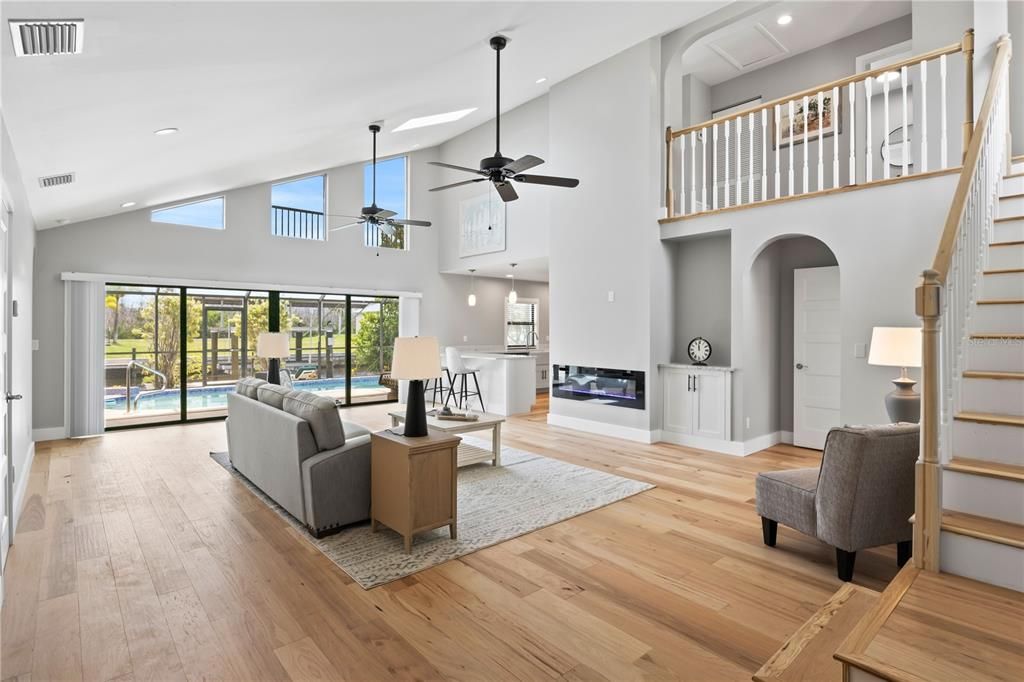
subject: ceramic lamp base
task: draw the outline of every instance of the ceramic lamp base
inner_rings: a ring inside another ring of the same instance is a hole
[[[921,396],[912,389],[917,382],[909,378],[903,377],[892,380],[897,388],[885,396],[885,404],[888,414],[892,422],[919,423],[920,419]]]

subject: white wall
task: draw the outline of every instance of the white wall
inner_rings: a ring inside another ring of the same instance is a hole
[[[1024,48],[1024,2],[1009,2],[1008,13],[1008,29],[1014,42],[1014,47],[1018,56],[1011,60],[1010,67],[1010,124],[1012,135],[1012,155],[1024,155],[1024,59],[1019,56]]]
[[[36,237],[35,228],[16,156],[6,127],[0,113],[0,141],[2,145],[2,201],[11,211],[9,226],[9,240],[11,275],[11,297],[18,305],[18,316],[13,319],[10,332],[12,369],[11,388],[13,392],[22,394],[25,398],[10,403],[12,418],[12,460],[14,468],[14,517],[12,521],[16,524],[28,478],[34,447],[32,440],[33,400],[32,334],[33,326],[33,259]]]
[[[675,244],[673,263],[673,340],[671,362],[691,363],[687,353],[688,342],[698,336],[707,339],[713,348],[709,364],[727,366],[731,363],[731,271],[731,242],[729,232],[680,241]]]
[[[580,188],[550,194],[550,214],[561,218],[553,223],[550,236],[551,362],[646,371],[648,384],[647,410],[639,411],[557,399],[551,399],[551,416],[586,419],[648,433],[655,423],[659,411],[656,384],[656,362],[667,360],[671,341],[671,250],[660,242],[655,220],[659,203],[660,149],[660,41],[650,39],[553,86],[549,94],[550,130],[549,150],[553,168],[563,169],[581,178]],[[614,292],[614,302],[608,300],[609,291]]]

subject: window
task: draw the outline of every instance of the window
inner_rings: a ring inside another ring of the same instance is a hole
[[[213,229],[224,229],[225,225],[224,211],[225,201],[223,196],[210,199],[182,204],[162,209],[156,209],[151,212],[151,222],[159,222]]]
[[[520,299],[515,303],[509,303],[506,298],[505,305],[505,348],[535,348],[539,337],[536,326],[536,313],[538,304],[537,300],[528,300]]]
[[[271,192],[271,230],[273,235],[287,237],[316,240],[325,240],[324,224],[326,175],[317,175],[296,180],[273,184]]]
[[[395,218],[405,218],[407,214],[407,157],[402,156],[376,162],[376,204],[381,208],[396,212]],[[397,225],[393,235],[387,233],[383,230],[367,225],[364,229],[364,244],[369,247],[403,249],[408,248],[405,229]],[[373,164],[365,164],[364,169],[364,206],[370,206],[373,202]]]

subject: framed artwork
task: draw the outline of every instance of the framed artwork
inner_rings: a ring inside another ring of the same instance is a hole
[[[843,104],[841,95],[838,103],[833,103],[832,92],[823,93],[822,102],[823,111],[819,116],[818,107],[818,98],[814,96],[808,98],[806,113],[802,98],[793,102],[793,117],[790,121],[788,102],[779,107],[779,121],[773,121],[773,125],[779,125],[781,130],[778,146],[782,147],[803,142],[805,127],[809,139],[817,139],[820,126],[824,137],[831,136],[837,132],[841,133],[842,113]],[[772,140],[774,150],[777,134],[773,127]]]
[[[461,201],[459,205],[459,227],[460,231],[459,248],[459,257],[464,258],[489,253],[506,251],[506,236],[507,208],[504,202],[493,192],[482,195]]]

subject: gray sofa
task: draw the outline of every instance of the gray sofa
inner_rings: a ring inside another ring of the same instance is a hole
[[[881,426],[833,428],[828,434],[820,467],[760,473],[756,480],[756,507],[761,518],[764,544],[775,547],[778,522],[835,546],[838,576],[842,580],[851,581],[857,550],[897,543],[897,562],[901,566],[910,558],[912,529],[909,519],[914,510],[915,465],[919,449],[919,424],[894,424]]]
[[[228,396],[227,434],[230,459],[233,467],[306,526],[310,533],[317,537],[328,535],[346,525],[369,519],[370,506],[370,432],[362,426],[342,421],[333,400],[303,391],[295,391],[257,379],[242,379]]]

